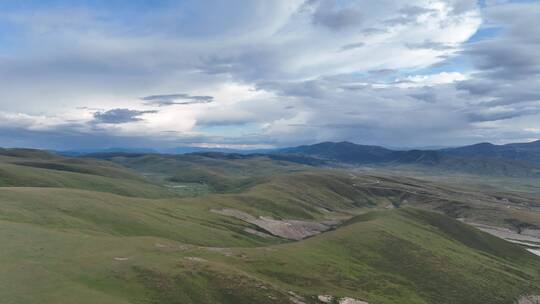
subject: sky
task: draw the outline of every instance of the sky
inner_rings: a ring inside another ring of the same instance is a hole
[[[183,0],[39,0],[11,1],[0,1],[0,146],[66,150],[120,147],[133,148],[168,148],[180,146],[220,147],[247,149],[281,147],[329,141],[349,141],[357,143],[393,147],[455,146],[483,142],[502,143],[531,141],[540,138],[540,1],[477,0],[377,0]]]

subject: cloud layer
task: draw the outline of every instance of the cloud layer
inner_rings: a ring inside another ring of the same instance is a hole
[[[152,95],[141,98],[141,100],[145,101],[144,104],[152,106],[163,106],[180,105],[184,105],[204,103],[209,103],[213,101],[213,96],[192,96],[188,94],[182,93],[178,94],[153,95]]]
[[[121,108],[117,109],[113,109],[102,112],[100,111],[93,113],[94,118],[93,123],[114,124],[120,124],[132,122],[137,122],[143,120],[141,117],[142,115],[152,113],[158,113],[158,111],[152,110],[142,111]]]
[[[536,25],[540,4],[532,2],[486,1],[480,6],[473,0],[428,1],[424,0],[339,1],[335,0],[231,1],[187,1],[178,3],[159,1],[150,5],[139,1],[101,2],[82,2],[76,5],[69,1],[40,2],[29,1],[25,6],[5,2],[0,7],[0,74],[0,138],[7,145],[78,148],[84,141],[77,138],[96,138],[91,143],[97,147],[117,146],[112,139],[129,146],[220,145],[256,145],[285,146],[328,140],[343,140],[391,146],[457,145],[482,141],[505,142],[538,139],[540,127],[540,58],[540,31]],[[37,140],[38,134],[51,140]]]

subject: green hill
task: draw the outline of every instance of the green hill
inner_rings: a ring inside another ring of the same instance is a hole
[[[129,196],[151,197],[155,198],[176,196],[174,192],[159,184],[153,182],[136,172],[110,162],[98,160],[69,158],[61,157],[41,151],[16,149],[0,151],[0,186],[23,187],[39,187],[72,188],[114,193]]]
[[[255,184],[265,177],[281,173],[302,171],[308,168],[293,162],[274,160],[266,156],[247,156],[235,154],[209,153],[202,153],[198,154],[171,155],[153,154],[140,155],[124,154],[104,154],[99,157],[143,173],[156,179],[172,183],[200,183],[208,185],[212,190],[220,192],[241,189]]]
[[[251,157],[204,155],[115,157],[108,160],[66,158],[32,153],[21,155],[3,155],[0,163],[2,182],[0,189],[0,293],[3,303],[289,303],[319,303],[318,296],[348,297],[374,304],[407,303],[511,303],[520,296],[540,293],[540,259],[523,248],[485,233],[454,218],[463,218],[480,223],[493,223],[511,228],[516,223],[538,225],[540,216],[517,208],[537,206],[535,199],[511,193],[494,193],[487,190],[455,187],[440,183],[376,172],[367,173],[315,169],[262,156]],[[200,182],[195,176],[211,184],[211,190],[192,197],[184,197],[170,188],[171,178],[178,178],[178,183]]]
[[[0,291],[6,303],[291,303],[290,291],[303,298],[306,303],[316,303],[315,296],[322,294],[352,297],[374,303],[480,303],[509,303],[519,295],[537,292],[540,260],[523,249],[441,215],[412,209],[372,212],[357,216],[335,230],[302,241],[273,246],[284,241],[262,238],[243,232],[244,222],[213,214],[196,202],[124,198],[109,194],[49,189],[44,197],[41,189],[10,188],[0,191],[2,205],[0,225],[3,246],[0,264],[7,275],[1,277]]]

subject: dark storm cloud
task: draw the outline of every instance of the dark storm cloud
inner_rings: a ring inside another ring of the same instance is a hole
[[[400,9],[399,12],[402,15],[410,17],[416,17],[423,14],[436,12],[436,10],[431,9],[423,7],[411,5],[409,5]]]
[[[420,49],[439,50],[445,50],[452,49],[453,47],[447,44],[440,43],[438,42],[429,41],[425,41],[421,43],[407,43],[406,46],[411,49]]]
[[[529,79],[532,77],[538,77],[540,73],[540,57],[537,55],[540,51],[540,27],[536,26],[537,21],[540,14],[540,5],[532,4],[511,4],[495,7],[489,10],[487,15],[489,22],[501,26],[503,29],[500,37],[469,44],[462,53],[471,57],[475,65],[481,72],[478,78],[482,79],[501,80],[507,80],[512,81]]]
[[[157,113],[158,111],[149,110],[145,111],[134,110],[123,108],[116,109],[112,109],[107,111],[101,112],[96,112],[93,114],[94,118],[93,123],[117,124],[121,124],[125,123],[141,121],[143,119],[140,116],[151,113]]]
[[[23,147],[56,150],[58,151],[75,149],[92,149],[115,148],[121,147],[128,148],[148,148],[152,149],[169,148],[193,144],[214,143],[228,145],[250,144],[255,145],[269,142],[267,138],[261,134],[248,134],[241,137],[227,137],[200,135],[186,134],[175,131],[174,134],[162,134],[165,136],[147,136],[133,135],[133,136],[117,134],[105,129],[95,129],[89,130],[80,125],[63,125],[45,130],[31,130],[25,127],[11,126],[4,126],[0,125],[0,141],[3,147]],[[174,132],[162,132],[165,133],[172,133]]]
[[[479,113],[469,114],[469,118],[475,121],[492,121],[506,119],[510,119],[539,114],[538,110],[540,99],[538,88],[540,84],[540,56],[540,28],[535,25],[540,14],[540,6],[532,3],[523,3],[519,4],[508,4],[496,6],[487,10],[487,22],[503,28],[499,36],[467,44],[462,54],[469,57],[477,70],[471,79],[459,82],[456,86],[458,90],[469,93],[478,106]],[[510,107],[512,110],[498,111],[490,111],[497,107]]]
[[[182,93],[177,94],[155,95],[146,96],[141,98],[146,105],[160,106],[181,105],[200,104],[209,103],[214,101],[214,96],[201,96],[195,95],[193,96],[188,94]],[[185,101],[178,101],[183,100]]]
[[[437,95],[436,91],[432,88],[424,88],[417,92],[410,94],[409,95],[409,96],[429,103],[433,103],[437,101]]]
[[[140,137],[120,136],[114,135],[103,131],[81,132],[67,131],[64,129],[60,130],[38,131],[31,131],[19,130],[19,132],[14,132],[18,135],[18,140],[23,141],[34,142],[33,138],[39,138],[39,142],[37,146],[48,147],[52,149],[69,149],[74,147],[83,148],[110,147],[130,147],[153,146],[151,145],[158,142],[151,139],[141,139]]]
[[[349,44],[342,46],[340,50],[343,51],[351,50],[360,48],[366,45],[364,44],[366,43],[360,42],[356,43]]]
[[[357,26],[361,24],[363,20],[363,15],[358,9],[351,7],[338,7],[336,1],[322,0],[320,1],[311,1],[315,3],[316,7],[315,11],[312,17],[313,24],[323,26],[335,31],[349,28]]]
[[[310,98],[322,98],[330,93],[331,95],[331,91],[327,87],[328,82],[323,79],[316,79],[318,80],[298,81],[293,81],[289,82],[285,81],[276,81],[272,82],[260,83],[258,87],[260,89],[271,90],[283,96],[295,97]]]
[[[391,74],[396,74],[398,71],[394,69],[379,69],[377,70],[372,70],[368,71],[368,74],[373,77],[384,76],[393,75]]]
[[[471,113],[467,115],[467,116],[471,122],[484,122],[504,120],[521,117],[531,115],[535,115],[540,113],[540,109],[523,109],[519,110],[509,110],[497,113]]]
[[[461,14],[471,10],[475,8],[481,1],[473,0],[449,0],[450,5],[451,3],[452,10],[452,14]]]
[[[505,36],[504,38],[488,41],[476,43],[467,48],[464,54],[468,55],[473,58],[477,68],[481,70],[484,76],[493,79],[517,80],[540,74],[540,61],[536,52],[540,49],[540,44],[529,41],[522,41],[516,40],[511,37]],[[528,29],[523,28],[524,31]]]
[[[159,146],[164,144],[160,140],[149,137],[144,138],[137,136],[127,136],[115,135],[108,131],[101,129],[84,130],[81,126],[74,126],[63,125],[45,130],[32,130],[23,127],[5,126],[0,126],[0,139],[3,147],[22,147],[41,148],[57,150],[67,150],[75,148],[81,149],[92,148],[115,147],[133,147],[131,148]]]

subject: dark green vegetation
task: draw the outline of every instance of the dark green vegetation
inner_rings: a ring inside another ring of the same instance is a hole
[[[518,246],[482,232],[455,219],[516,229],[540,227],[539,205],[534,192],[518,193],[505,190],[479,187],[472,183],[466,186],[446,181],[430,181],[429,175],[420,180],[382,171],[350,171],[315,168],[279,158],[261,155],[248,156],[215,154],[194,154],[181,156],[109,154],[98,159],[61,157],[35,150],[1,150],[0,155],[0,292],[2,303],[238,303],[319,303],[316,296],[326,294],[361,299],[370,303],[511,303],[521,295],[540,293],[540,259]],[[313,222],[339,221],[339,225],[332,230],[295,242],[270,235],[264,229],[236,218],[216,213],[224,208],[267,218]]]

